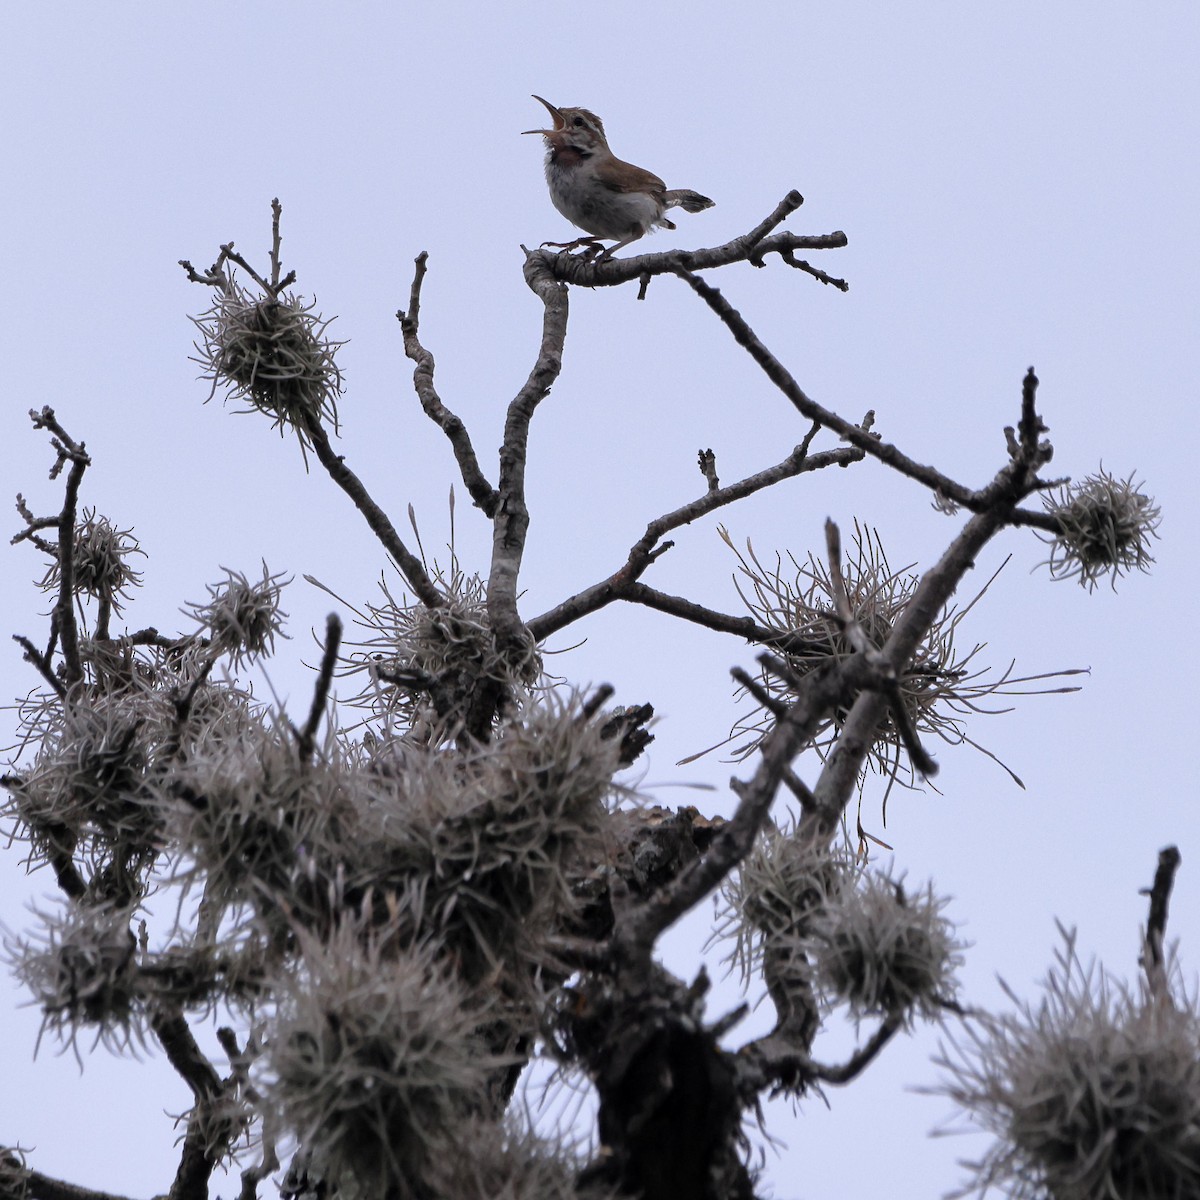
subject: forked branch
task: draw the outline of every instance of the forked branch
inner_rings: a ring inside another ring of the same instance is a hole
[[[617,600],[636,601],[724,632],[732,632],[753,642],[779,645],[778,631],[773,632],[747,618],[727,616],[639,585],[639,580],[648,567],[673,543],[661,540],[667,534],[725,506],[792,477],[832,466],[846,467],[864,458],[862,450],[846,447],[814,454],[808,450],[816,426],[782,462],[725,487],[710,487],[702,496],[649,522],[642,537],[631,547],[626,563],[607,578],[565,600],[529,622],[530,633],[539,641]],[[674,602],[673,610],[664,602]]]
[[[34,664],[55,690],[61,694],[84,677],[79,645],[79,632],[75,608],[75,544],[79,491],[84,474],[91,461],[82,442],[76,443],[59,423],[52,408],[47,405],[40,410],[29,410],[34,428],[49,430],[57,458],[50,472],[50,479],[56,479],[69,463],[62,507],[57,517],[34,519],[22,499],[18,496],[18,509],[27,520],[27,528],[12,541],[27,539],[44,548],[54,556],[57,569],[57,591],[52,620],[53,631],[50,646],[44,656],[40,655],[27,639],[18,638],[26,653],[25,658]],[[56,639],[62,655],[62,681],[57,683],[51,666],[51,657]],[[43,528],[56,528],[57,543],[51,544],[36,536],[36,531]]]
[[[704,270],[745,261],[762,268],[766,254],[777,254],[788,264],[842,290],[848,286],[844,281],[815,270],[795,257],[796,250],[818,250],[844,248],[849,242],[842,231],[821,235],[801,235],[788,232],[772,232],[804,203],[800,192],[791,191],[763,221],[746,233],[720,246],[706,249],[678,250],[593,261],[581,255],[545,250],[528,251],[527,269],[535,260],[560,281],[587,287],[616,286],[636,279],[642,281],[642,296],[650,278],[686,270]]]
[[[990,507],[993,501],[995,483],[980,491],[970,489],[934,468],[917,462],[894,445],[882,440],[811,399],[800,387],[792,375],[762,342],[752,328],[720,292],[685,267],[674,270],[708,305],[762,369],[767,376],[805,418],[819,423],[865,453],[932,490],[942,503],[948,502],[978,513]],[[1007,518],[1010,523],[1028,525],[1053,533],[1058,531],[1058,522],[1048,513],[1014,509]],[[1022,419],[1022,438],[1030,429]]]
[[[987,497],[988,507],[973,515],[936,564],[926,571],[880,652],[896,679],[906,666],[988,541],[1007,525],[1017,504],[1038,487],[1037,471],[1050,459],[1051,448],[1033,436],[1023,439],[1019,452],[978,495]],[[857,696],[815,787],[813,809],[804,814],[801,829],[807,833],[831,837],[851,796],[888,705],[899,700],[886,686],[877,690],[864,690]],[[1023,388],[1023,408],[1031,409],[1037,379],[1030,370]]]

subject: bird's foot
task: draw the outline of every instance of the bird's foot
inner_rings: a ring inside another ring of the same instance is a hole
[[[595,260],[602,261],[608,252],[598,239],[591,237],[582,237],[570,242],[559,242],[547,241],[540,244],[543,248],[548,247],[570,252],[577,250],[582,250],[581,257],[589,261]]]

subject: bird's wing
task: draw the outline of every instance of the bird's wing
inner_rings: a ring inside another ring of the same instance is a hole
[[[623,193],[642,192],[662,194],[666,191],[664,181],[649,171],[615,158],[598,163],[595,169],[595,177],[607,187],[614,191]]]

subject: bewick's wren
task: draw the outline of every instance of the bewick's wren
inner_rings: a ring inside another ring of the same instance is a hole
[[[523,131],[544,136],[547,149],[545,171],[552,202],[560,213],[591,236],[568,243],[547,242],[542,244],[569,249],[587,245],[600,262],[657,227],[675,230],[676,225],[665,217],[665,211],[678,206],[691,213],[712,207],[714,201],[690,189],[667,189],[663,180],[652,173],[616,158],[609,148],[600,118],[586,109],[574,107],[560,108],[535,95],[553,117],[553,128]],[[598,239],[616,239],[616,244],[601,251]]]

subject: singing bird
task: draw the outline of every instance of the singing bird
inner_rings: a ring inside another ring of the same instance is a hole
[[[585,245],[600,262],[657,227],[675,230],[676,225],[663,214],[674,206],[695,213],[713,206],[714,201],[690,189],[667,189],[662,179],[648,171],[618,159],[609,148],[601,119],[588,110],[576,107],[560,108],[535,95],[552,116],[553,128],[522,131],[527,134],[542,134],[547,148],[545,172],[552,202],[562,215],[591,236],[566,243],[547,242],[542,244],[570,250]],[[603,249],[597,239],[615,239],[616,244]]]

